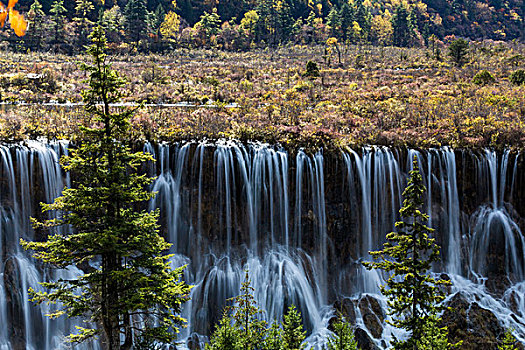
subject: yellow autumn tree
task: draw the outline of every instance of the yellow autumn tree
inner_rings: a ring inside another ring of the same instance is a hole
[[[386,9],[384,15],[377,15],[373,17],[371,25],[371,35],[373,40],[377,43],[381,45],[387,45],[390,43],[393,32],[393,29],[391,19],[392,17],[388,9]]]
[[[7,18],[11,27],[14,31],[17,36],[24,36],[26,32],[27,26],[27,22],[21,14],[16,10],[14,10],[14,7],[19,0],[9,0],[7,7],[0,1],[0,28],[4,27]]]
[[[160,27],[160,32],[163,37],[169,40],[175,40],[179,31],[180,23],[180,15],[176,14],[174,10],[170,10],[165,16],[164,20]],[[173,0],[172,5],[173,9],[176,9],[177,5],[175,0]]]

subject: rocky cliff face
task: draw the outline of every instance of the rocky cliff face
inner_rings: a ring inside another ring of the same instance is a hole
[[[457,311],[443,315],[454,339],[462,338],[482,349],[495,349],[504,329],[512,326],[521,341],[525,341],[525,265],[523,228],[525,215],[525,179],[523,157],[520,153],[483,151],[457,151],[447,148],[423,151],[373,147],[338,153],[309,155],[300,150],[286,151],[277,147],[257,144],[244,145],[226,141],[213,144],[193,143],[178,145],[145,145],[144,150],[154,154],[158,161],[145,167],[150,174],[158,176],[152,188],[158,194],[148,207],[161,209],[162,232],[172,244],[176,264],[190,264],[185,277],[196,286],[184,313],[190,325],[183,335],[192,348],[198,347],[199,339],[210,332],[228,298],[236,294],[247,267],[256,292],[256,298],[270,320],[279,319],[288,305],[293,304],[301,309],[311,342],[321,346],[337,307],[356,325],[356,336],[363,349],[385,348],[392,335],[403,336],[386,323],[385,302],[379,293],[378,285],[384,283],[384,275],[362,269],[360,262],[369,258],[368,251],[380,248],[386,234],[393,229],[402,201],[402,193],[413,156],[418,159],[428,189],[425,204],[442,250],[442,262],[434,270],[453,280],[449,302]],[[0,349],[54,349],[75,323],[46,321],[43,311],[31,305],[25,290],[41,281],[67,272],[51,272],[35,264],[17,245],[19,237],[42,239],[29,226],[28,215],[39,215],[38,202],[54,200],[68,180],[58,167],[57,158],[68,150],[65,144],[46,145],[33,142],[25,146],[5,146],[1,147],[0,190],[2,253],[0,292],[0,322],[9,325],[4,333],[0,329]],[[80,273],[74,269],[68,274]]]

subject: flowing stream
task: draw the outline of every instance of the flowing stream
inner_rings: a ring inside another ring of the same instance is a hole
[[[437,241],[442,245],[442,262],[433,267],[436,273],[446,273],[453,282],[452,293],[460,292],[468,299],[493,312],[503,327],[512,328],[520,341],[525,343],[525,240],[522,232],[525,213],[519,211],[525,188],[523,157],[518,153],[483,150],[476,152],[454,150],[447,147],[425,151],[370,147],[334,154],[308,154],[300,149],[291,153],[281,148],[257,143],[243,144],[232,141],[190,142],[171,146],[146,144],[143,151],[154,154],[157,161],[148,165],[149,175],[158,176],[151,189],[158,194],[149,204],[149,209],[160,208],[162,233],[172,245],[173,265],[188,265],[184,278],[195,287],[182,313],[189,325],[180,333],[189,348],[202,343],[220,317],[228,299],[236,295],[248,269],[257,301],[268,321],[279,320],[289,305],[296,305],[302,313],[310,344],[320,349],[329,333],[328,323],[343,300],[355,306],[353,323],[368,333],[378,347],[384,348],[393,335],[403,337],[402,333],[387,325],[383,316],[378,318],[379,328],[371,329],[366,310],[387,307],[378,287],[386,278],[381,272],[363,270],[361,261],[370,259],[369,251],[380,249],[387,233],[393,230],[402,202],[402,194],[414,156],[418,159],[427,190],[425,204],[431,226],[435,228]],[[42,217],[38,202],[52,202],[70,182],[68,176],[61,171],[57,160],[68,151],[67,143],[32,143],[0,146],[0,325],[0,350],[17,349],[47,350],[67,348],[62,339],[82,321],[50,320],[45,317],[49,309],[32,305],[27,288],[40,289],[39,282],[76,275],[80,270],[73,267],[65,271],[51,271],[38,264],[18,244],[20,238],[39,239],[31,228],[29,216]],[[78,349],[98,349],[98,344],[86,344]]]

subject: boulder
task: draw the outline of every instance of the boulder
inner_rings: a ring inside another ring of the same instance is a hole
[[[358,305],[360,310],[363,321],[366,327],[370,332],[375,339],[381,339],[383,330],[383,323],[385,316],[383,311],[378,300],[373,297],[369,295],[364,295],[360,300]]]
[[[441,326],[447,326],[449,333],[449,342],[454,343],[459,341],[463,341],[461,348],[463,350],[477,350],[481,349],[488,350],[497,350],[498,341],[504,333],[504,329],[500,324],[494,313],[489,310],[482,307],[477,302],[469,303],[461,293],[457,293],[447,304],[450,308],[443,313]]]
[[[357,342],[359,350],[380,350],[379,348],[374,342],[367,332],[361,328],[358,327],[354,332],[355,338]]]

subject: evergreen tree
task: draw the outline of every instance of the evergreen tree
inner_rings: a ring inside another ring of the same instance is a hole
[[[448,283],[442,280],[437,280],[428,274],[432,264],[440,259],[439,248],[434,239],[430,237],[434,230],[426,226],[429,216],[421,211],[423,204],[423,195],[426,189],[420,172],[416,158],[414,158],[413,169],[410,173],[407,187],[403,193],[404,199],[403,206],[399,211],[403,221],[396,222],[396,228],[400,231],[387,234],[387,241],[381,251],[369,252],[379,262],[367,262],[363,265],[369,269],[380,269],[391,274],[387,281],[386,285],[381,286],[381,291],[388,299],[389,314],[394,317],[391,323],[395,327],[404,329],[410,333],[410,337],[405,341],[393,341],[394,349],[418,349],[418,341],[425,336],[429,320],[433,320],[445,307],[439,304],[444,300],[444,293],[440,286]]]
[[[29,32],[28,30],[28,35],[26,35],[25,40],[29,41],[29,46],[32,50],[41,51],[42,42],[46,34],[46,15],[43,10],[41,3],[37,0],[32,3],[27,15]]]
[[[416,348],[419,350],[434,350],[449,349],[458,347],[462,342],[452,345],[448,343],[448,331],[447,327],[440,327],[438,326],[440,319],[434,315],[427,318],[425,323],[423,327],[423,334],[420,339],[416,340]]]
[[[282,340],[283,350],[300,350],[305,348],[304,342],[306,337],[306,333],[303,329],[302,320],[300,312],[293,305],[289,307],[288,312],[284,315],[282,335]]]
[[[210,338],[210,343],[205,345],[207,350],[245,350],[242,346],[240,334],[239,329],[233,325],[233,319],[225,313],[216,329]]]
[[[274,322],[267,331],[266,336],[263,343],[263,350],[280,350],[283,348],[282,341],[282,331],[280,327],[278,322]]]
[[[362,31],[360,35],[361,39],[367,41],[370,34],[372,18],[369,8],[364,5],[363,0],[357,0],[355,7],[355,22],[357,22]]]
[[[206,12],[200,17],[200,21],[195,26],[202,28],[205,36],[206,42],[209,42],[210,38],[215,35],[219,34],[220,24],[220,18],[215,7],[211,13]]]
[[[94,6],[91,0],[76,0],[75,12],[75,16],[73,19],[75,26],[77,39],[76,45],[79,50],[87,43],[88,35],[90,31],[91,26],[93,25],[93,21],[91,21],[90,17],[94,9]]]
[[[516,339],[512,333],[513,329],[507,329],[505,332],[504,337],[500,344],[499,346],[498,344],[498,350],[516,350],[518,349],[517,344],[518,343]]]
[[[113,42],[120,42],[121,38],[121,33],[124,27],[125,20],[120,8],[118,5],[115,5],[109,9],[105,10],[102,15],[101,23],[104,28],[105,29],[108,41]]]
[[[334,334],[328,339],[327,350],[357,350],[357,341],[355,340],[352,328],[348,322],[343,318],[339,316],[338,320],[333,324]]]
[[[253,295],[254,289],[251,285],[248,273],[246,270],[245,277],[245,281],[241,284],[240,295],[231,299],[234,303],[232,310],[232,317],[239,330],[241,344],[244,349],[253,349],[257,347],[261,344],[265,334],[266,326],[266,322],[260,319],[262,312],[257,306],[257,304]]]
[[[400,4],[396,9],[392,18],[393,38],[393,44],[397,46],[403,47],[407,47],[410,43],[412,38],[413,32],[412,24],[410,23],[408,10],[404,4]]]
[[[147,9],[145,0],[129,0],[124,9],[124,14],[126,30],[127,35],[134,44],[135,48],[139,49],[138,48],[141,39],[145,34],[147,26]]]
[[[460,67],[466,63],[469,45],[465,39],[460,38],[454,41],[450,44],[448,54],[454,64]]]
[[[353,9],[349,4],[345,1],[341,7],[340,12],[340,21],[342,36],[344,41],[348,40],[349,39],[351,35],[350,35],[352,28],[353,22],[355,21],[355,17]]]
[[[138,173],[144,162],[153,160],[150,155],[131,151],[130,119],[132,110],[115,113],[110,112],[110,104],[120,101],[120,89],[124,82],[107,62],[105,33],[99,25],[90,36],[92,43],[87,52],[94,62],[81,66],[89,74],[88,87],[82,94],[88,114],[93,116],[91,123],[94,127],[82,127],[82,142],[61,160],[64,169],[73,175],[73,187],[65,189],[60,197],[51,204],[43,204],[43,212],[57,212],[56,218],[35,224],[36,228],[47,229],[49,238],[42,242],[20,242],[24,247],[35,251],[34,257],[56,268],[66,268],[72,264],[84,269],[85,274],[75,278],[42,284],[48,291],[32,292],[36,303],[59,303],[59,310],[50,316],[84,317],[85,321],[99,324],[99,328],[80,328],[80,334],[70,335],[71,341],[80,342],[102,334],[104,348],[111,350],[129,350],[139,343],[170,343],[174,340],[177,328],[184,320],[177,315],[191,288],[181,280],[183,268],[172,269],[164,252],[170,247],[159,234],[158,211],[150,212],[137,209],[154,195],[145,189],[154,179]],[[62,227],[72,227],[71,234],[63,234]]]
[[[160,34],[160,29],[161,25],[163,22],[166,15],[166,13],[162,5],[158,4],[157,8],[153,11],[148,11],[147,13],[146,20],[149,32],[157,36]]]
[[[335,38],[340,38],[341,36],[341,20],[340,13],[334,5],[328,15],[326,23],[329,27],[330,32],[330,36],[337,37]]]
[[[260,318],[262,313],[257,306],[253,293],[254,289],[251,284],[248,273],[246,270],[245,281],[241,284],[240,295],[230,299],[233,305],[226,308],[225,312],[217,328],[210,338],[210,343],[206,349],[214,350],[259,349],[266,335],[266,322]]]
[[[64,0],[55,0],[52,4],[50,11],[53,31],[53,38],[52,43],[55,48],[55,52],[57,51],[60,44],[64,42],[65,39],[64,34],[64,28],[66,17],[67,10],[64,6]]]

